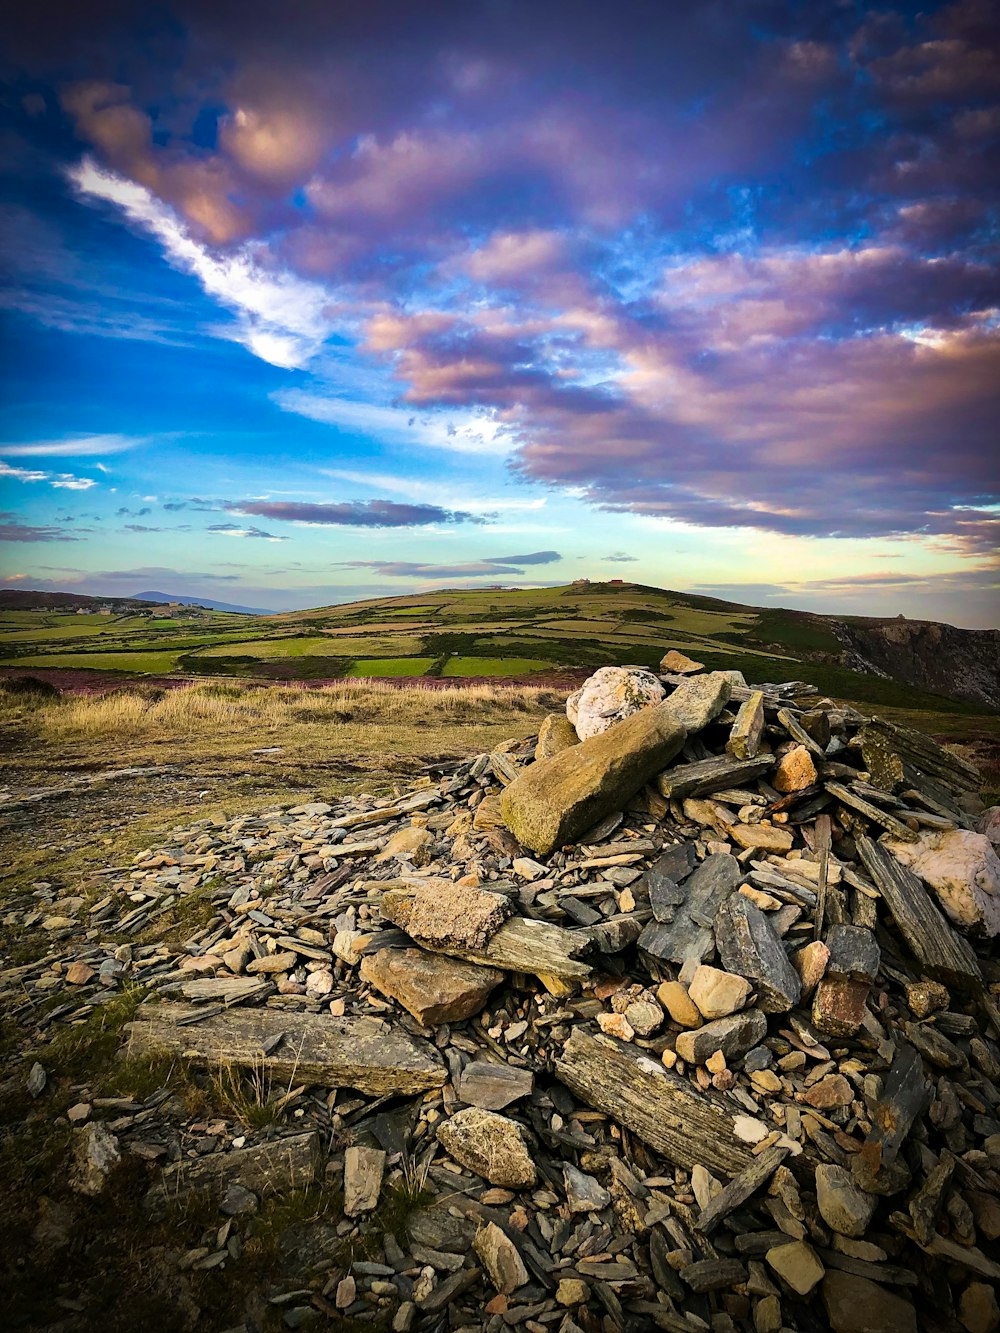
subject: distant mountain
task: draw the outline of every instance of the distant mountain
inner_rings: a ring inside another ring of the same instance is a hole
[[[269,615],[274,613],[270,610],[261,608],[252,608],[220,602],[209,598],[167,594],[155,591],[147,591],[135,595],[127,600],[165,604],[170,603],[184,605],[198,606],[223,612],[253,615]]]

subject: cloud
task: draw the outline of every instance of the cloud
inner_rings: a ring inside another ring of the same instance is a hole
[[[532,565],[547,564],[559,561],[563,558],[560,553],[550,550],[546,550],[525,554],[499,557],[485,558],[488,563],[507,565]]]
[[[446,507],[494,516],[501,511],[537,511],[546,507],[547,496],[529,497],[521,495],[471,496],[462,491],[450,489],[448,481],[443,478],[427,481],[420,478],[385,472],[369,472],[356,469],[320,468],[322,475],[338,480],[403,495],[411,499],[443,502]]]
[[[131,533],[158,533],[169,530],[160,527],[150,526],[139,524],[127,524],[123,526],[123,531]]]
[[[280,409],[332,428],[326,444],[341,457],[362,436],[383,451],[509,456],[513,475],[605,510],[657,523],[851,539],[901,534],[976,559],[996,530],[983,513],[1000,498],[993,460],[1000,353],[1000,282],[995,225],[1000,195],[1000,65],[993,11],[977,0],[894,11],[862,6],[736,6],[721,22],[718,6],[522,4],[425,7],[417,24],[405,0],[384,0],[376,19],[339,4],[197,6],[183,0],[173,28],[139,21],[118,8],[42,26],[16,14],[10,58],[33,87],[60,81],[61,104],[90,155],[71,172],[82,198],[106,202],[124,222],[156,240],[169,261],[233,316],[215,329],[282,371],[297,371],[272,398]],[[80,327],[76,293],[19,291],[17,306],[58,327]],[[126,336],[143,324],[104,295],[89,302],[91,329]],[[491,512],[447,494],[394,493],[454,513]],[[143,336],[178,340],[178,320],[156,316]],[[88,52],[101,41],[117,81],[96,77]]]
[[[282,409],[337,428],[347,433],[366,435],[405,446],[413,446],[472,454],[501,454],[509,452],[512,446],[497,422],[482,414],[445,412],[433,414],[328,396],[316,392],[296,389],[276,391],[271,397]]]
[[[326,504],[314,503],[262,501],[227,502],[223,507],[232,512],[298,523],[367,528],[401,528],[425,526],[436,524],[483,523],[482,517],[470,513],[448,510],[429,504],[400,504],[385,500],[369,500]]]
[[[175,213],[143,185],[127,179],[87,158],[67,172],[78,193],[116,206],[133,225],[157,237],[171,265],[197,278],[205,291],[238,316],[230,335],[263,361],[282,368],[302,367],[316,354],[335,326],[335,298],[322,287],[272,265],[266,246],[249,242],[235,253],[217,256],[192,237]]]
[[[637,562],[637,557],[631,556],[625,553],[620,552],[605,556],[603,559],[605,562],[616,563],[633,563]]]
[[[128,451],[148,442],[151,437],[134,437],[114,434],[84,436],[54,441],[40,441],[16,444],[0,444],[0,454],[6,457],[81,457],[104,456]]]
[[[242,528],[233,524],[215,524],[208,527],[207,531],[238,538],[262,539],[272,542],[288,541],[289,538],[272,534],[256,527]]]
[[[186,510],[191,510],[205,512],[215,512],[219,506],[212,501],[196,497],[185,500],[164,502],[162,508],[167,511],[174,512]]]
[[[351,561],[340,563],[341,568],[371,569],[386,577],[399,577],[437,580],[451,578],[475,578],[486,577],[495,579],[501,575],[523,575],[525,569],[495,561],[476,561],[441,564],[398,561]]]
[[[78,477],[67,473],[52,473],[40,470],[26,469],[9,465],[0,460],[0,477],[27,483],[43,482],[56,489],[89,490],[98,484],[94,479]]]
[[[65,532],[58,528],[47,526],[39,526],[13,521],[0,521],[0,541],[27,543],[80,540],[77,536]]]

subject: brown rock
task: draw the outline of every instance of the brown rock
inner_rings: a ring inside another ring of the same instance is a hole
[[[298,960],[298,955],[291,951],[285,950],[256,959],[247,965],[246,972],[251,975],[268,975],[291,970],[297,966]]]
[[[65,974],[65,978],[68,983],[74,985],[83,985],[88,983],[96,974],[95,970],[82,961],[76,961],[69,965]]]
[[[791,960],[801,980],[803,999],[810,997],[822,979],[830,956],[830,951],[826,944],[818,940],[812,942],[794,954]]]
[[[785,852],[792,848],[794,840],[793,833],[787,829],[761,823],[755,824],[736,823],[730,831],[730,835],[741,847],[778,852]]]
[[[534,754],[535,761],[549,758],[581,742],[575,728],[564,713],[551,713],[546,716],[540,726]]]
[[[657,999],[674,1021],[684,1028],[699,1028],[703,1022],[703,1016],[689,995],[687,990],[680,981],[664,981],[657,990]]]
[[[812,1247],[802,1241],[795,1241],[790,1243],[776,1246],[766,1252],[765,1258],[769,1266],[799,1295],[807,1295],[824,1276],[825,1269]]]
[[[803,745],[798,745],[787,752],[779,761],[772,776],[771,784],[778,792],[789,793],[802,790],[814,784],[817,778],[817,772],[810,752]]]
[[[822,1287],[822,1297],[833,1333],[917,1333],[916,1311],[909,1302],[869,1279],[832,1269],[825,1276]]]
[[[1000,1313],[994,1288],[982,1282],[971,1282],[962,1293],[958,1305],[958,1314],[960,1322],[969,1333],[994,1333],[1000,1324]]]
[[[487,831],[493,829],[503,829],[505,826],[500,806],[500,796],[493,794],[485,797],[476,808],[472,821],[472,828],[477,831]]]
[[[558,847],[570,842],[605,816],[620,809],[680,751],[686,737],[685,727],[676,720],[669,701],[645,707],[603,732],[550,758],[531,764],[506,787],[501,799],[501,808],[508,828],[523,846],[545,857]]]
[[[709,1020],[725,1017],[744,1007],[750,996],[752,987],[744,977],[705,965],[700,965],[690,983],[689,995],[703,1016]]]
[[[820,983],[813,999],[812,1016],[814,1025],[823,1033],[834,1036],[849,1036],[854,1034],[863,1023],[870,986],[866,982],[826,977]]]
[[[695,673],[704,669],[704,664],[697,662],[678,650],[672,648],[662,658],[660,664],[660,671],[684,675]]]
[[[478,1232],[473,1242],[473,1248],[483,1262],[493,1286],[502,1294],[509,1294],[529,1281],[529,1276],[517,1248],[501,1228],[491,1222]]]
[[[497,969],[480,966],[418,949],[383,949],[362,959],[360,975],[382,994],[396,1000],[421,1023],[428,1026],[465,1019],[480,1012],[490,992],[502,981],[503,973]]]
[[[437,1137],[447,1153],[462,1165],[487,1179],[491,1184],[515,1188],[531,1187],[535,1184],[536,1170],[520,1128],[515,1122],[497,1114],[471,1107],[462,1110],[437,1126]]]
[[[842,1074],[829,1074],[810,1087],[803,1096],[803,1100],[809,1105],[817,1109],[826,1109],[849,1105],[853,1098],[853,1090],[849,1081]]]
[[[741,705],[726,745],[727,752],[738,759],[752,759],[759,753],[765,720],[763,692],[756,691]]]

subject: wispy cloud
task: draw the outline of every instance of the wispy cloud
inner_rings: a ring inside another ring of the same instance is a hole
[[[117,434],[102,434],[76,437],[60,440],[50,440],[10,444],[0,444],[0,454],[6,457],[99,457],[126,452],[149,442],[150,436],[128,436]]]
[[[501,422],[486,414],[478,414],[470,410],[431,412],[368,403],[305,390],[291,389],[272,393],[272,400],[284,410],[339,429],[343,432],[376,438],[403,446],[433,449],[465,454],[502,455],[510,452],[515,443],[505,431]]]
[[[435,505],[415,504],[398,504],[387,500],[353,501],[337,503],[313,503],[258,501],[227,502],[222,508],[232,512],[303,524],[340,526],[360,528],[402,528],[461,523],[483,523],[479,516],[464,512],[448,510]]]
[[[233,524],[215,524],[208,527],[207,531],[231,537],[265,540],[271,542],[280,542],[290,540],[286,537],[275,535],[256,527],[243,527]]]
[[[39,526],[13,521],[0,521],[0,541],[30,543],[80,540],[76,535],[67,533],[59,528],[48,526]]]
[[[531,497],[507,495],[480,497],[451,488],[445,477],[431,482],[394,473],[366,471],[355,469],[320,468],[321,475],[334,479],[406,496],[411,499],[437,502],[451,508],[492,515],[502,511],[529,512],[541,510],[546,506],[547,496]]]
[[[446,578],[496,578],[501,575],[524,575],[526,566],[551,563],[563,559],[557,551],[542,551],[523,555],[485,558],[475,561],[448,563],[430,563],[399,561],[357,561],[341,562],[341,567],[371,569],[386,577],[399,577],[438,580]]]
[[[70,180],[81,194],[116,206],[130,222],[158,239],[171,265],[195,277],[207,293],[236,314],[238,323],[226,333],[262,360],[282,368],[302,367],[317,353],[338,322],[336,299],[323,286],[299,277],[272,263],[266,246],[249,242],[233,253],[217,256],[194,238],[175,212],[144,186],[104,168],[88,157],[68,170]]]

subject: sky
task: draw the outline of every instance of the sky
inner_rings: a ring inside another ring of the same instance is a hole
[[[534,586],[613,577],[761,605],[999,626],[1000,418],[1000,9],[990,0],[921,5],[737,0],[696,3],[487,0],[172,0],[32,1],[2,19],[0,487],[0,585],[123,596],[151,590],[282,610],[441,587]]]

